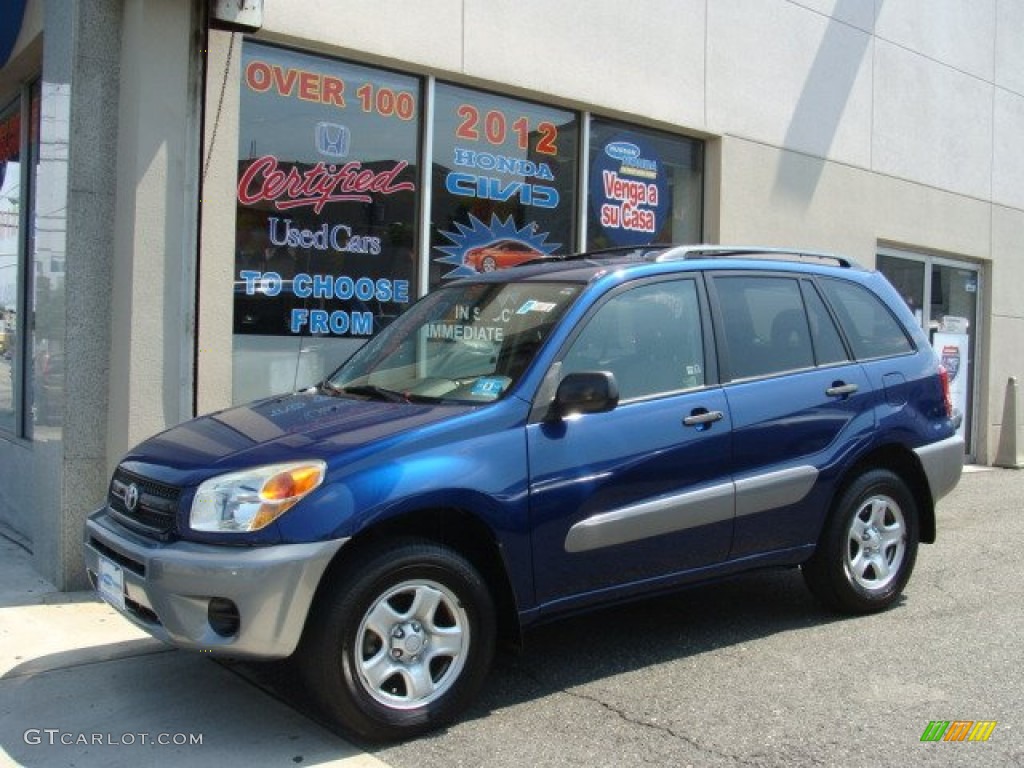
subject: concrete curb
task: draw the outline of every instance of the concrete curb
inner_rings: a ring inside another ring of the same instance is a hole
[[[59,593],[31,569],[29,554],[13,542],[0,536],[0,765],[112,768],[143,766],[223,766],[243,763],[247,766],[313,765],[352,768],[387,768],[386,764],[356,748],[212,659],[175,650],[149,637],[89,592]]]

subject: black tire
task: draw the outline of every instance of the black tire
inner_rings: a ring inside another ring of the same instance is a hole
[[[461,554],[427,541],[407,540],[366,552],[332,574],[320,590],[309,619],[297,657],[308,688],[332,722],[348,734],[372,742],[402,740],[442,726],[456,718],[477,694],[489,671],[495,648],[495,612],[489,588],[477,571]]]
[[[481,272],[492,272],[497,270],[497,262],[495,258],[490,256],[488,256],[483,259],[482,263]]]
[[[919,536],[919,515],[914,498],[901,478],[889,470],[873,469],[856,478],[842,493],[830,514],[815,553],[802,567],[805,580],[812,593],[828,607],[845,613],[862,614],[884,610],[898,600],[911,575],[916,560]]]

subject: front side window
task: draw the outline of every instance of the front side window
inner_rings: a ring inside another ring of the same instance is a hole
[[[394,400],[458,402],[490,402],[498,399],[510,390],[529,367],[552,329],[582,289],[576,284],[532,283],[483,283],[454,285],[431,293],[360,350],[326,382],[325,389],[335,394]]]
[[[575,340],[562,362],[561,375],[584,371],[609,371],[615,376],[621,400],[630,400],[702,386],[705,382],[705,367],[698,295],[695,280],[680,280],[641,286],[613,296],[597,310]]]

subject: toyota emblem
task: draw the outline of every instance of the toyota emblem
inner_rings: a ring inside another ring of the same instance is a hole
[[[134,512],[138,504],[140,494],[138,486],[134,483],[132,483],[125,489],[124,498],[125,508],[130,512]]]

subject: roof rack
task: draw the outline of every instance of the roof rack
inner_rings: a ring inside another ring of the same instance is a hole
[[[566,254],[559,254],[533,260],[537,262],[549,261],[555,259],[565,261],[584,260],[594,258],[635,255],[639,257],[649,256],[651,252],[660,251],[674,247],[666,244],[652,244],[650,245],[618,246],[606,247],[587,251],[583,251]]]
[[[798,259],[813,259],[834,261],[843,268],[852,268],[860,266],[850,259],[832,253],[789,248],[753,246],[731,246],[702,244],[703,245],[688,245],[673,247],[658,256],[655,261],[660,262],[711,257],[778,256],[789,256]]]
[[[542,263],[557,260],[565,262],[614,257],[625,257],[633,261],[647,261],[656,263],[707,258],[748,257],[763,257],[777,259],[784,257],[797,261],[810,259],[833,261],[843,268],[863,268],[856,261],[833,253],[792,248],[761,246],[736,246],[705,244],[693,245],[649,244],[645,245],[608,247],[596,250],[549,256],[532,260],[524,264]]]

